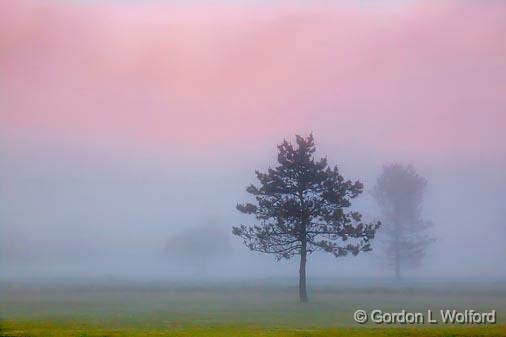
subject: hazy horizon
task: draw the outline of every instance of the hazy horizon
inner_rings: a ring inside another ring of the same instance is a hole
[[[412,164],[428,182],[422,215],[435,223],[430,233],[436,238],[420,268],[404,271],[406,279],[506,280],[503,260],[506,256],[506,94],[506,2],[389,1],[387,5],[348,1],[335,5],[326,2],[267,5],[261,2],[184,5],[178,2],[66,1],[17,1],[0,2],[0,281],[21,280],[101,279],[170,280],[297,278],[298,260],[276,262],[273,256],[250,252],[231,232],[234,225],[254,223],[254,219],[236,212],[235,204],[251,200],[244,188],[256,182],[254,170],[263,171],[276,164],[276,145],[286,139],[293,142],[296,134],[314,133],[318,157],[327,156],[330,165],[337,165],[345,178],[364,182],[365,189],[352,206],[372,220],[380,215],[371,193],[385,163]],[[337,258],[321,253],[309,256],[308,271],[310,278],[389,278],[393,273],[383,260],[379,242],[374,242],[372,253]],[[187,250],[182,241],[200,249]]]

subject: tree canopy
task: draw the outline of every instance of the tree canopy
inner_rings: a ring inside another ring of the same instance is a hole
[[[241,237],[245,245],[252,251],[274,254],[278,260],[284,258],[288,259],[296,255],[301,255],[299,294],[302,302],[307,300],[305,285],[305,273],[306,255],[318,251],[330,253],[337,257],[357,254],[371,250],[371,242],[380,223],[364,223],[359,212],[350,210],[351,200],[362,194],[363,186],[359,181],[353,182],[344,178],[339,172],[337,166],[329,167],[326,158],[315,160],[314,156],[315,150],[314,137],[311,135],[307,137],[296,136],[296,146],[285,140],[278,147],[278,165],[274,168],[270,168],[264,173],[256,171],[256,176],[260,185],[250,185],[247,190],[257,201],[253,203],[238,204],[237,209],[242,213],[254,215],[258,223],[250,226],[243,225],[233,228],[233,234]]]
[[[384,235],[384,250],[387,260],[394,268],[396,277],[400,278],[402,266],[413,267],[417,266],[425,255],[426,249],[434,240],[428,236],[427,231],[433,224],[423,219],[421,212],[427,180],[418,174],[413,166],[403,166],[398,163],[384,166],[382,175],[378,178],[374,193],[375,198],[381,208],[384,227],[382,231]]]

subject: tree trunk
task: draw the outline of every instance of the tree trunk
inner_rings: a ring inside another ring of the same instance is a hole
[[[400,235],[401,228],[399,224],[396,224],[395,241],[394,243],[395,247],[395,262],[394,260],[395,276],[396,280],[400,280],[401,276],[400,272],[401,264],[401,250]]]
[[[308,244],[304,241],[302,242],[301,253],[300,263],[299,276],[299,299],[301,303],[305,303],[308,301],[306,287],[306,259],[307,255],[306,244]]]
[[[395,264],[395,276],[398,281],[401,277],[400,270],[400,258],[399,254],[396,255]]]

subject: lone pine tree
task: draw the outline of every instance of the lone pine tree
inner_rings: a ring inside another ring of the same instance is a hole
[[[425,255],[426,249],[434,240],[428,236],[427,231],[433,224],[423,219],[421,213],[424,191],[427,183],[425,179],[418,174],[413,166],[404,166],[397,164],[384,166],[382,175],[378,179],[374,192],[374,196],[382,211],[382,221],[384,225],[382,229],[385,256],[389,264],[393,267],[396,279],[401,278],[401,267],[416,267]]]
[[[260,186],[250,185],[246,191],[255,197],[256,203],[237,204],[237,209],[242,213],[254,215],[259,224],[248,226],[243,225],[233,228],[233,233],[243,239],[245,245],[252,251],[275,254],[277,260],[291,258],[300,254],[299,283],[299,298],[301,302],[307,302],[306,280],[306,263],[308,254],[318,251],[328,252],[338,257],[372,250],[370,243],[381,223],[364,224],[360,213],[348,210],[351,205],[351,200],[357,197],[363,190],[363,183],[346,180],[340,175],[337,167],[331,168],[327,165],[327,159],[314,160],[315,146],[313,136],[305,137],[296,136],[296,147],[285,140],[278,148],[278,166],[263,173],[255,171]]]

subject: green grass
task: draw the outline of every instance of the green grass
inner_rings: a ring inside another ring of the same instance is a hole
[[[295,290],[290,287],[278,286],[250,287],[221,287],[127,286],[112,285],[90,286],[33,286],[11,284],[0,287],[0,315],[4,334],[15,336],[177,336],[197,337],[202,336],[216,337],[223,336],[298,336],[302,337],[319,336],[470,336],[506,336],[506,287],[461,289],[455,288],[345,288],[336,286],[315,288],[310,291],[310,303],[304,306],[297,303]],[[357,309],[371,310],[376,308],[394,312],[404,309],[415,312],[448,308],[453,309],[497,310],[498,324],[485,326],[447,326],[443,325],[391,326],[369,324],[359,325],[353,321],[353,312]]]
[[[120,329],[100,328],[78,324],[73,327],[66,327],[48,322],[43,324],[25,323],[10,323],[6,324],[8,336],[38,336],[45,337],[49,336],[60,337],[85,337],[160,336],[189,337],[308,337],[372,337],[387,336],[394,337],[401,336],[406,337],[410,336],[427,337],[475,337],[479,336],[500,337],[506,336],[506,326],[438,327],[379,327],[375,328],[367,327],[350,328],[352,327],[309,329],[265,328],[238,325],[232,326],[191,327],[164,329],[142,328],[126,328]]]

